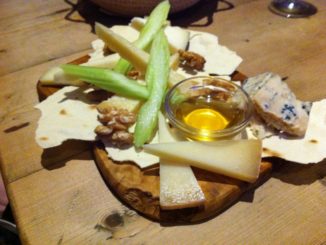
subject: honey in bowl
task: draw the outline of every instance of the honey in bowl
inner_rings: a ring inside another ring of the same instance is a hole
[[[169,92],[166,97],[165,106],[166,113],[170,123],[188,138],[201,141],[211,141],[221,139],[231,138],[238,134],[245,126],[249,120],[251,113],[251,103],[249,98],[245,92],[239,87],[228,81],[209,77],[194,77],[196,78],[187,79],[174,86]]]

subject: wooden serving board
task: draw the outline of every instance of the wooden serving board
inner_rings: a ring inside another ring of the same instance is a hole
[[[132,162],[115,162],[110,159],[101,142],[96,142],[93,148],[94,158],[101,173],[104,179],[113,193],[122,201],[129,206],[149,218],[164,223],[177,224],[184,223],[196,223],[204,221],[215,216],[237,201],[243,193],[260,185],[269,178],[272,168],[272,163],[265,161],[261,163],[260,171],[260,175],[255,183],[249,183],[196,168],[193,168],[194,173],[205,195],[206,201],[204,205],[200,207],[175,210],[164,210],[160,209],[159,200],[159,166],[158,164],[150,168],[145,169],[141,169]],[[37,89],[40,100],[45,99],[61,87],[55,86],[43,86],[38,82]],[[242,81],[246,78],[243,74],[236,72],[232,77],[233,80]],[[70,63],[79,64],[87,61],[88,57],[86,56]]]

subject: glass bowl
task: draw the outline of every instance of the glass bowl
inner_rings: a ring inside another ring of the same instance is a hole
[[[192,140],[207,141],[213,141],[223,139],[229,139],[235,137],[245,128],[249,121],[253,111],[252,103],[247,93],[239,86],[232,82],[220,78],[207,76],[189,78],[182,81],[173,86],[167,93],[164,104],[166,116],[172,126],[175,128],[187,138]]]

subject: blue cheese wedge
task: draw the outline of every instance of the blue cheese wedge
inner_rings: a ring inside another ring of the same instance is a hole
[[[245,83],[244,88],[249,94],[252,100],[257,113],[269,125],[276,129],[291,135],[299,136],[303,136],[306,132],[309,116],[303,107],[303,103],[297,99],[286,83],[282,81],[281,77],[272,73],[267,73],[248,79]]]

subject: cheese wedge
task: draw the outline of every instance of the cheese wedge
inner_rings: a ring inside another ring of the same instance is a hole
[[[121,36],[113,32],[113,31],[99,23],[96,23],[95,26],[96,33],[98,37],[102,39],[115,51],[121,55],[121,57],[127,60],[138,70],[142,73],[145,74],[147,68],[147,64],[149,60],[149,54],[146,52],[138,48],[127,40]],[[169,86],[172,86],[178,82],[184,79],[184,77],[173,70],[170,70],[169,79]]]
[[[139,31],[130,26],[124,25],[115,25],[110,28],[113,32],[114,32],[122,36],[130,42],[133,42],[137,40],[139,36]]]
[[[166,143],[146,145],[144,147],[145,151],[180,164],[188,163],[193,166],[245,181],[249,182],[253,182],[258,178],[262,151],[262,144],[261,140],[225,140],[227,141],[207,142],[192,142],[188,141],[172,143]]]
[[[186,50],[189,40],[190,36],[190,32],[177,26],[173,26],[167,25],[164,30],[164,32],[168,40],[169,46],[171,53],[175,53],[179,50]],[[145,19],[137,17],[132,19],[130,24],[131,26],[139,31],[142,29],[146,22],[146,19]]]
[[[100,58],[95,58],[91,59],[87,62],[80,65],[87,66],[96,67],[112,69],[116,64],[119,60],[120,59],[120,55],[116,53]]]
[[[85,84],[85,83],[81,81],[77,78],[73,76],[71,76],[64,74],[64,71],[59,67],[52,67],[44,74],[40,77],[39,81],[44,85],[66,85],[81,86]]]
[[[202,205],[205,201],[205,197],[203,192],[200,187],[196,179],[190,166],[186,164],[185,165],[175,164],[172,159],[168,159],[160,158],[160,205],[162,209],[177,209],[193,207]],[[168,128],[168,126],[163,115],[161,113],[159,116],[159,139],[160,143],[167,142],[176,142],[176,140],[171,134]]]

